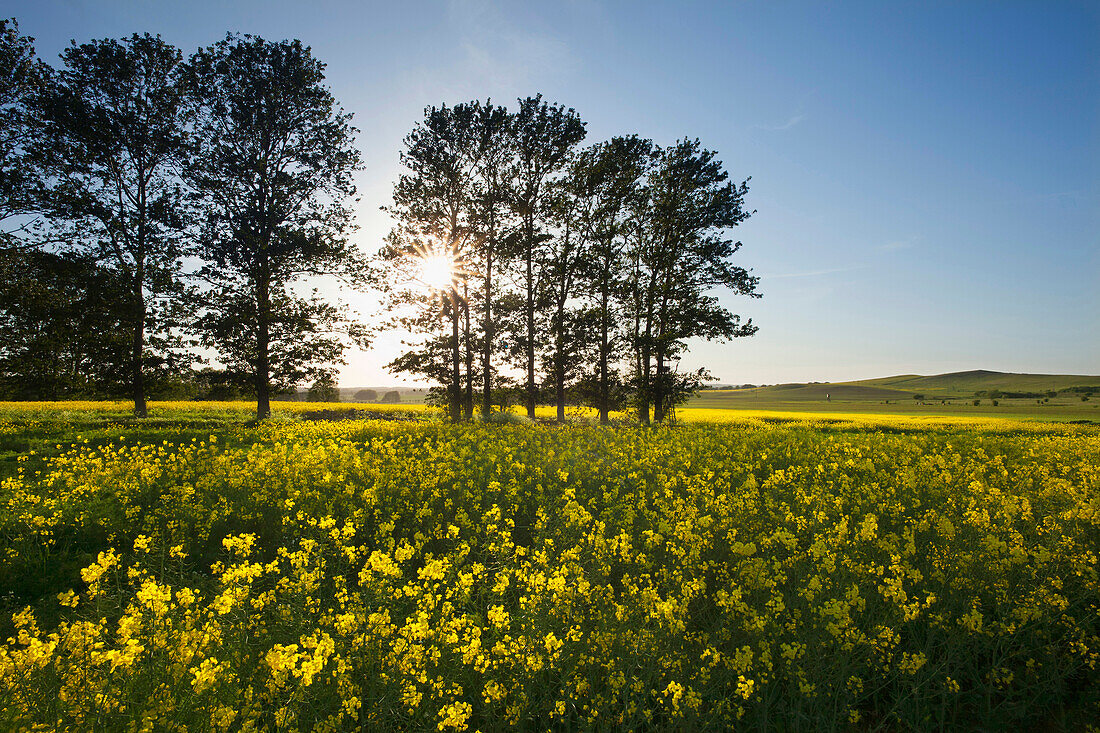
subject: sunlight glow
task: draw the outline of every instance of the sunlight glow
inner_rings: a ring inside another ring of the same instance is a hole
[[[451,288],[455,280],[456,270],[454,261],[448,253],[431,253],[422,257],[419,263],[419,271],[417,280],[433,290],[446,290]]]

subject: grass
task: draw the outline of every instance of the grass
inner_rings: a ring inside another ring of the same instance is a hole
[[[791,390],[786,392],[770,389],[764,390],[705,390],[687,405],[691,409],[736,410],[756,410],[821,414],[852,413],[870,416],[875,415],[909,416],[917,419],[951,417],[980,417],[1052,422],[1087,421],[1100,423],[1100,397],[1094,396],[1087,402],[1065,396],[1053,398],[1039,405],[1035,399],[999,399],[996,407],[989,398],[982,398],[978,406],[973,405],[973,398],[916,401],[910,393],[901,398],[865,399],[844,398],[842,391],[834,388],[828,401],[824,397],[804,398],[809,390]],[[814,385],[813,395],[829,389],[830,385]]]
[[[992,390],[1041,393],[1081,386],[1100,386],[1100,376],[1086,375],[1054,375],[998,372],[985,370],[968,371],[931,376],[905,375],[849,382],[843,384],[889,388],[914,392],[921,392],[960,396],[970,395],[979,390]]]
[[[806,413],[856,413],[868,415],[906,415],[923,418],[962,417],[993,417],[1032,421],[1074,422],[1079,421],[1100,422],[1100,395],[1083,402],[1080,395],[1064,394],[1040,401],[1035,398],[998,398],[996,406],[989,397],[979,398],[979,405],[973,405],[976,392],[998,390],[1002,392],[1036,393],[1088,386],[1100,386],[1100,376],[1020,374],[976,370],[932,376],[908,375],[833,383],[785,384],[745,389],[706,390],[689,403],[688,408],[790,411]]]

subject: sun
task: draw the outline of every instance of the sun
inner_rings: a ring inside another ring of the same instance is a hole
[[[420,258],[418,266],[419,271],[416,279],[433,290],[447,290],[452,287],[456,276],[456,270],[453,258],[448,253],[429,253]]]

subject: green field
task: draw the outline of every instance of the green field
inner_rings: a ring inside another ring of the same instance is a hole
[[[1096,427],[991,418],[687,409],[680,427],[448,424],[424,408],[393,408],[370,420],[323,420],[336,405],[280,405],[273,420],[253,425],[247,403],[155,403],[149,420],[134,421],[122,403],[0,404],[0,628],[0,730],[548,730],[709,730],[730,728],[804,730],[1080,730],[1100,716],[1100,431]]]
[[[1078,387],[1100,387],[1100,376],[1010,374],[980,370],[933,376],[906,375],[876,379],[836,383],[787,384],[747,389],[725,389],[705,390],[687,405],[694,408],[820,412],[843,412],[916,416],[995,417],[1048,421],[1087,421],[1100,423],[1100,395],[1090,396],[1088,401],[1082,401],[1079,394],[1060,394],[1047,398],[997,398],[997,406],[989,396],[981,397],[979,406],[973,404],[976,392],[998,390],[1003,392],[1042,393]],[[914,399],[914,395],[924,396],[921,400]]]
[[[969,371],[930,376],[904,375],[851,382],[845,384],[879,387],[937,395],[968,396],[979,390],[996,390],[1018,392],[1037,392],[1056,391],[1081,386],[1100,386],[1100,376],[1080,375],[1053,375],[1006,373],[984,370]]]

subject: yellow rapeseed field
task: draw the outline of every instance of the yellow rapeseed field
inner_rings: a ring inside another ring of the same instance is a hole
[[[682,414],[687,424],[672,428],[523,425],[450,426],[440,422],[274,420],[254,427],[240,420],[196,436],[173,412],[248,408],[154,404],[165,430],[134,434],[73,416],[105,409],[101,404],[20,407],[0,404],[0,442],[10,459],[0,487],[0,585],[9,611],[0,652],[0,730],[227,730],[786,729],[1082,729],[1100,719],[1100,432],[1088,427],[829,415],[828,421],[769,414]],[[18,442],[31,433],[53,436],[47,450]],[[302,410],[302,403],[279,403],[276,410]]]

